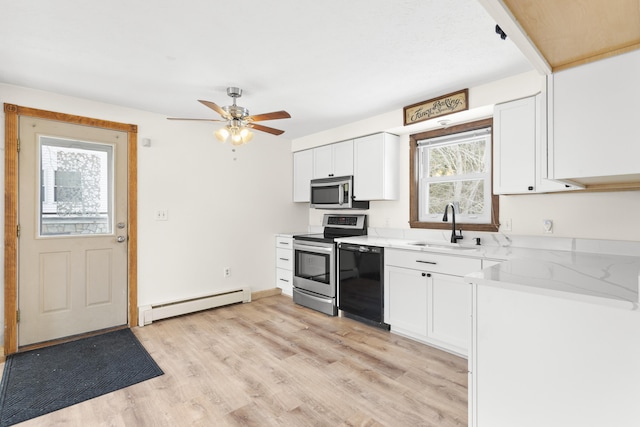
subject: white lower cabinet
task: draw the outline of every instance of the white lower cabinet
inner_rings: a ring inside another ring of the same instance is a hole
[[[463,276],[474,271],[479,271],[482,267],[482,261],[478,259],[422,252],[387,249],[385,253],[385,320],[391,327],[392,331],[426,343],[459,355],[467,356],[470,337],[470,313],[471,287],[463,280]]]
[[[473,284],[473,343],[469,358],[469,427],[517,426],[522,427],[563,427],[567,426],[596,427],[605,426],[628,427],[640,425],[640,418],[637,407],[640,394],[640,370],[638,366],[640,358],[640,315],[638,311],[583,301],[579,296],[572,300],[571,293],[555,292],[552,287],[544,291],[532,288],[529,293],[524,286],[513,287],[506,282],[497,286]]]
[[[413,337],[426,337],[427,333],[427,288],[426,279],[420,271],[392,266],[385,266],[385,298],[388,302],[385,306],[385,319],[392,327],[393,331],[401,331]]]
[[[285,235],[276,235],[276,287],[281,289],[283,294],[292,296],[293,284],[293,237]]]
[[[442,346],[466,355],[468,351],[468,343],[470,338],[469,319],[470,315],[469,311],[471,296],[471,291],[469,285],[465,283],[462,277],[433,273],[428,284],[428,324],[427,336]]]

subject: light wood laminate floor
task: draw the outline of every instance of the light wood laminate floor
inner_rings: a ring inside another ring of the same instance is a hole
[[[26,422],[24,426],[312,426],[467,426],[467,360],[346,318],[330,317],[294,304],[288,296],[273,296],[245,304],[234,305],[161,321],[132,330],[164,371],[164,375]]]

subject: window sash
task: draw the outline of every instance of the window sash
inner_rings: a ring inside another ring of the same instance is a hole
[[[461,223],[490,224],[492,215],[491,160],[491,127],[481,129],[417,141],[419,168],[418,184],[419,188],[418,220],[422,222],[441,222],[444,211],[436,213],[429,213],[429,208],[432,202],[429,192],[433,184],[459,183],[476,181],[480,180],[484,182],[482,198],[483,214],[469,214],[456,211],[456,220]],[[476,141],[484,143],[484,172],[451,173],[451,175],[429,176],[429,158],[432,149],[437,148],[456,145],[468,144]],[[462,202],[459,200],[449,200],[455,202]]]

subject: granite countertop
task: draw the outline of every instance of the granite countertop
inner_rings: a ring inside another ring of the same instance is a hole
[[[550,295],[586,302],[596,303],[629,310],[639,311],[640,257],[575,251],[538,249],[521,247],[458,245],[440,242],[422,242],[432,246],[415,245],[416,240],[389,238],[370,235],[338,239],[339,242],[445,254],[502,261],[498,264],[466,276],[467,282],[476,284],[494,286],[526,292]]]

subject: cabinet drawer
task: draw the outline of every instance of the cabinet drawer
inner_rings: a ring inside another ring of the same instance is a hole
[[[293,238],[291,237],[276,236],[276,247],[279,248],[288,249],[292,250],[293,246]]]
[[[436,272],[458,276],[462,276],[482,269],[482,261],[479,259],[468,258],[425,252],[407,251],[388,249],[385,253],[385,265],[390,265],[417,270]]]
[[[277,287],[284,289],[293,285],[293,274],[292,270],[289,270],[278,268],[276,270]]]
[[[289,270],[293,270],[293,250],[289,249],[276,248],[276,267],[279,268]]]

